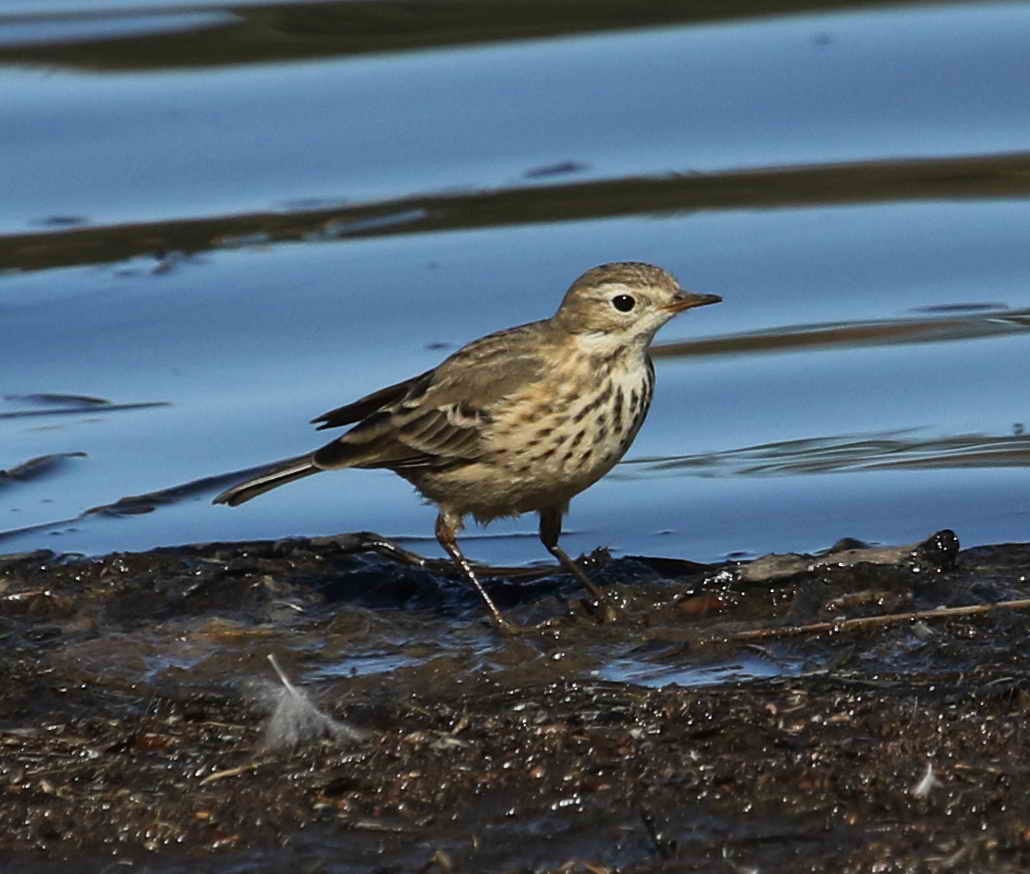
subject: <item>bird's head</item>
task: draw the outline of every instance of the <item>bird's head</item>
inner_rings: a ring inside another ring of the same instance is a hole
[[[628,346],[646,346],[660,327],[677,314],[689,308],[720,302],[723,298],[713,294],[701,294],[685,291],[671,274],[657,266],[640,262],[619,262],[601,265],[585,272],[571,285],[554,317],[554,322],[571,335],[594,335],[597,342]]]

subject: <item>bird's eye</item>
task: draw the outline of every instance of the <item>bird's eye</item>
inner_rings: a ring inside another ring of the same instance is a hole
[[[621,312],[629,312],[634,308],[636,301],[632,296],[625,294],[619,294],[612,298],[611,303],[614,308]]]

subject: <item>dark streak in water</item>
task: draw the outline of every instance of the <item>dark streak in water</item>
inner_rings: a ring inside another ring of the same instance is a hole
[[[77,216],[51,215],[31,223],[44,227],[59,228],[64,228],[88,224],[88,219]]]
[[[126,496],[111,503],[90,508],[75,517],[36,524],[31,526],[0,531],[0,541],[34,531],[51,531],[71,525],[91,516],[111,516],[122,517],[149,513],[161,506],[170,505],[203,494],[220,490],[231,484],[261,473],[268,469],[270,464],[198,479],[176,486],[140,495]],[[54,457],[48,456],[42,459],[33,459],[11,471],[1,472],[10,474],[24,467]],[[68,453],[70,457],[86,453]],[[4,481],[0,475],[0,485]]]
[[[1007,311],[1007,305],[996,302],[984,302],[982,303],[957,303],[925,306],[912,308],[911,312],[928,313],[967,313],[993,311]]]
[[[411,4],[410,0],[381,0],[358,3],[346,0],[339,2],[294,2],[234,7],[232,13],[206,12],[199,22],[197,10],[183,10],[161,16],[174,24],[176,16],[189,28],[220,26],[215,39],[206,32],[137,34],[131,39],[118,39],[116,35],[68,43],[11,46],[0,49],[0,60],[75,67],[96,71],[135,69],[148,71],[276,62],[301,59],[345,57],[373,52],[392,52],[557,37],[652,26],[724,21],[762,16],[888,5],[888,0],[737,0],[703,4],[688,0],[657,2],[595,0],[591,3],[556,3],[551,0],[476,0],[436,0],[432,3]],[[74,23],[80,15],[46,17],[51,20]],[[115,21],[125,15],[120,11],[105,16]],[[28,14],[14,17],[29,22],[36,17]],[[103,11],[91,16],[103,22]]]
[[[60,407],[38,410],[18,410],[10,412],[0,412],[0,419],[10,419],[56,415],[73,415],[87,413],[91,414],[172,406],[170,402],[142,402],[140,403],[94,405],[90,404],[68,407]]]
[[[246,474],[238,475],[223,475],[199,479],[182,485],[139,495],[125,496],[112,503],[87,509],[81,516],[98,515],[111,515],[115,516],[138,515],[153,512],[158,506],[173,504],[190,497],[236,481],[237,476],[242,479]]]
[[[1006,310],[998,312],[931,319],[904,319],[789,326],[771,330],[657,345],[652,348],[653,357],[662,358],[792,352],[819,347],[846,347],[892,345],[971,340],[1012,335],[1030,330],[1030,310]]]
[[[188,253],[240,246],[237,241],[262,239],[270,243],[312,239],[342,239],[555,223],[632,216],[707,211],[882,203],[886,202],[1030,197],[1030,151],[1001,155],[861,162],[757,169],[721,173],[633,177],[453,193],[420,195],[346,208],[337,207],[289,213],[273,212],[4,236],[8,262],[24,271],[76,264],[115,262],[154,252],[155,245]]]
[[[32,393],[30,394],[7,394],[3,396],[4,400],[34,403],[46,405],[51,404],[75,404],[95,406],[102,406],[111,405],[111,400],[83,395],[48,393]]]
[[[844,435],[769,443],[730,451],[677,457],[633,459],[622,466],[642,466],[647,473],[688,472],[704,477],[796,475],[898,469],[929,469],[1030,467],[1030,435],[1023,434],[1017,425],[1014,434],[1001,436],[970,434],[921,439],[904,436],[912,431],[902,431]]]
[[[85,511],[81,516],[98,515],[137,515],[152,512],[159,506],[173,504],[185,499],[226,487],[232,484],[260,474],[275,466],[268,464],[198,479],[176,486],[139,495],[126,496],[110,504],[96,506]]]
[[[589,169],[589,165],[574,161],[567,161],[529,169],[524,174],[525,178],[531,179],[546,178],[562,175],[568,175],[578,173]]]
[[[76,451],[77,452],[56,453],[32,458],[11,468],[0,470],[0,487],[13,481],[22,482],[39,478],[54,472],[62,466],[66,459],[87,457],[86,452]]]

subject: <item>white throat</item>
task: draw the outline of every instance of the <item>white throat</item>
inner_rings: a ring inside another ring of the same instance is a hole
[[[573,335],[581,352],[585,354],[606,356],[615,354],[621,351],[629,355],[640,354],[649,344],[653,335],[639,334],[628,337],[611,332],[584,332]]]

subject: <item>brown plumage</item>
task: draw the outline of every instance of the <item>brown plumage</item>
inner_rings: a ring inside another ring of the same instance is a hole
[[[603,265],[586,272],[571,285],[554,317],[491,334],[468,344],[432,370],[377,391],[314,419],[320,429],[354,425],[348,431],[310,454],[285,461],[267,473],[224,491],[214,501],[235,506],[278,486],[324,470],[349,467],[390,469],[411,482],[425,497],[439,506],[436,535],[468,581],[475,586],[498,625],[508,627],[455,542],[466,514],[482,522],[535,510],[540,514],[540,537],[547,549],[599,599],[603,596],[558,545],[562,517],[572,497],[598,480],[623,456],[645,419],[654,387],[654,369],[646,348],[661,325],[682,310],[720,301],[719,296],[684,293],[670,273],[648,264],[627,262]]]

